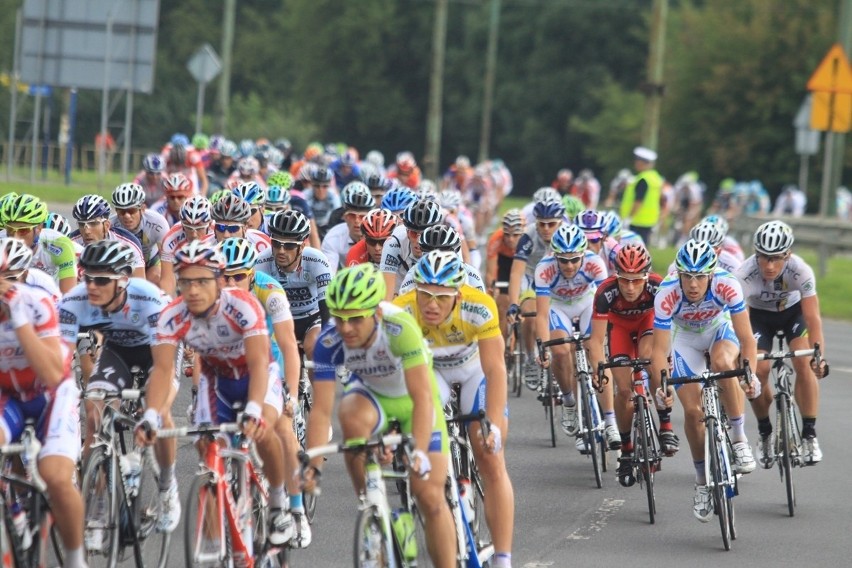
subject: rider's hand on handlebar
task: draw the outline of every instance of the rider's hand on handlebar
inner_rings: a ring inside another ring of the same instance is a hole
[[[517,304],[511,304],[507,310],[507,318],[512,324],[516,320],[520,313],[520,306]]]
[[[817,366],[815,359],[811,359],[810,366],[817,378],[820,379],[827,377],[829,374],[829,365],[827,361],[821,357],[819,366]]]
[[[499,452],[502,448],[502,439],[501,432],[498,426],[491,423],[488,436],[484,440],[484,444],[486,448],[490,453],[495,454]],[[480,430],[480,436],[483,434]]]
[[[674,389],[669,385],[665,394],[661,388],[657,388],[655,392],[655,403],[658,410],[664,410],[673,407],[674,399]]]
[[[134,428],[135,440],[137,445],[142,446],[147,446],[153,443],[156,438],[156,432],[161,424],[161,418],[158,412],[153,409],[147,409],[144,413],[141,419]]]
[[[422,479],[427,479],[432,468],[430,460],[427,454],[421,450],[417,449],[412,452],[411,455],[412,461],[410,465],[411,469]]]
[[[749,369],[748,376],[740,380],[740,385],[744,392],[747,399],[752,400],[758,397],[761,392],[761,384],[758,378]]]

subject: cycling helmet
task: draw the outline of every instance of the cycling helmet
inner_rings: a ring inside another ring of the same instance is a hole
[[[560,219],[563,217],[565,210],[564,206],[561,201],[557,199],[556,201],[537,202],[533,209],[533,214],[536,219]]]
[[[397,216],[387,209],[372,209],[364,218],[361,223],[361,232],[366,237],[374,239],[382,239],[390,237],[399,222]]]
[[[191,145],[197,149],[202,150],[206,150],[210,145],[210,138],[206,135],[202,133],[198,133],[193,136],[191,141]]]
[[[283,186],[275,185],[268,185],[266,192],[266,206],[269,208],[275,207],[276,208],[285,206],[289,204],[291,199],[291,195],[289,189]]]
[[[503,216],[502,220],[502,224],[504,232],[515,233],[522,232],[524,227],[524,221],[520,209],[514,208],[506,211]]]
[[[361,167],[362,179],[370,190],[376,190],[387,191],[387,180],[381,172],[371,167]]]
[[[233,141],[229,140],[225,140],[221,145],[220,152],[221,156],[233,159],[235,159],[238,153],[238,149],[236,145]]]
[[[117,186],[112,193],[112,203],[114,207],[125,209],[125,208],[140,207],[144,205],[146,196],[144,190],[141,185],[134,183],[128,183]]]
[[[719,188],[720,193],[725,194],[729,194],[733,193],[736,185],[736,180],[730,178],[725,178],[720,181]]]
[[[187,147],[183,144],[174,144],[169,151],[169,162],[174,164],[185,165],[187,158]]]
[[[576,225],[585,232],[602,232],[604,225],[604,215],[596,210],[587,209],[574,217],[574,224]]]
[[[27,194],[22,194],[14,198],[11,202],[7,202],[4,213],[4,217],[5,223],[23,223],[37,225],[41,225],[48,218],[48,210],[46,204],[40,198]],[[103,217],[108,217],[109,213],[109,205],[101,198],[97,196],[84,196],[77,204],[90,197],[96,197],[103,203],[104,209]],[[75,205],[75,214],[77,209]]]
[[[72,214],[75,220],[80,221],[88,221],[100,219],[108,219],[110,214],[110,207],[107,201],[103,198],[97,195],[90,194],[82,197],[77,201],[73,209]],[[39,222],[39,224],[45,220],[47,215],[47,211],[45,207],[43,216]],[[9,221],[15,221],[14,218]]]
[[[622,232],[622,222],[618,214],[613,211],[607,211],[603,213],[603,221],[602,232],[607,236],[613,237]]]
[[[458,253],[461,249],[461,239],[458,233],[454,228],[444,225],[436,225],[428,228],[421,233],[419,237],[419,244],[424,254],[433,250],[446,250]]]
[[[160,154],[150,153],[144,157],[142,164],[143,169],[148,173],[154,174],[163,172],[165,168],[165,164]]]
[[[190,143],[188,136],[182,133],[176,133],[171,136],[170,143],[173,145],[180,145],[185,146]]]
[[[79,259],[79,265],[85,271],[104,272],[128,276],[133,272],[134,254],[133,248],[128,244],[122,241],[110,240],[98,240],[84,247]]]
[[[413,171],[416,166],[416,162],[414,157],[412,153],[407,151],[398,153],[396,157],[396,162],[397,170],[401,173],[407,174]]]
[[[333,178],[333,172],[328,167],[321,165],[314,165],[313,167],[309,168],[307,174],[309,181],[313,184],[330,184]]]
[[[718,225],[726,237],[728,232],[729,226],[727,220],[720,216],[715,214],[711,214],[703,218],[701,222],[709,222]]]
[[[284,153],[288,153],[292,151],[292,144],[290,140],[285,138],[279,138],[275,140],[274,145],[275,148]]]
[[[304,154],[304,158],[306,161],[313,162],[317,160],[322,156],[323,150],[323,146],[318,142],[311,142],[306,148]]]
[[[209,199],[211,206],[217,202],[227,195],[232,194],[232,190],[226,189],[216,190],[210,197]]]
[[[458,210],[462,205],[462,197],[460,192],[456,190],[448,189],[440,192],[440,203],[443,208],[452,211]]]
[[[385,160],[384,155],[380,152],[376,150],[371,150],[366,154],[365,158],[365,162],[371,163],[379,169],[384,169]]]
[[[244,139],[239,142],[239,153],[241,157],[247,157],[253,155],[256,147],[254,141],[248,139]]]
[[[258,206],[263,206],[266,199],[265,190],[257,183],[252,181],[241,183],[231,191],[236,195],[243,199],[251,205]]]
[[[759,253],[769,255],[774,255],[784,253],[790,249],[794,242],[794,238],[792,228],[784,222],[775,220],[765,223],[759,226],[755,232],[753,240],[755,250]]]
[[[275,185],[288,190],[292,188],[293,184],[293,179],[291,175],[287,172],[283,171],[278,171],[271,174],[266,181],[268,186],[272,186]]]
[[[221,153],[222,146],[226,139],[221,135],[212,135],[209,139],[209,143],[208,148],[212,151],[216,151]]]
[[[689,234],[690,238],[697,241],[706,241],[714,248],[719,247],[724,243],[725,235],[718,225],[708,222],[701,222],[692,227]]]
[[[207,240],[196,240],[191,242],[184,242],[175,252],[175,270],[178,272],[184,268],[196,266],[207,268],[218,274],[225,268],[226,264],[225,257],[219,248],[217,243]]]
[[[189,197],[192,193],[192,183],[184,174],[176,173],[167,177],[163,182],[164,193],[168,196],[182,196]]]
[[[558,191],[550,187],[542,187],[535,191],[532,199],[534,203],[537,203],[551,201],[558,201],[562,198]]]
[[[388,190],[383,197],[381,203],[381,208],[396,212],[405,210],[410,206],[417,202],[417,195],[407,187],[398,187],[393,189]]]
[[[234,193],[230,193],[219,200],[213,205],[211,213],[214,221],[218,222],[245,223],[251,218],[251,207],[246,201]]]
[[[19,195],[15,192],[10,192],[0,197],[0,225],[4,225],[8,220],[8,216],[12,209],[12,205],[15,200]]]
[[[219,247],[225,259],[225,270],[249,270],[254,268],[257,260],[257,251],[254,245],[246,239],[232,237],[224,240]]]
[[[419,284],[429,284],[443,286],[458,289],[466,282],[466,271],[460,255],[454,252],[448,251],[435,250],[423,255],[415,266],[414,277],[415,282]]]
[[[14,238],[2,238],[0,241],[0,272],[20,272],[29,268],[31,262],[33,257],[33,251],[24,241]]]
[[[580,228],[575,225],[568,225],[562,224],[557,230],[553,236],[550,243],[552,251],[556,254],[584,253],[589,245],[585,233]]]
[[[414,231],[422,231],[431,226],[443,222],[444,216],[440,206],[437,202],[426,200],[419,200],[405,210],[403,214],[403,220],[407,228]]]
[[[436,202],[440,200],[440,195],[435,184],[430,180],[423,180],[417,188],[416,187],[415,193],[419,199],[425,199]]]
[[[646,248],[639,243],[631,242],[620,247],[616,253],[614,261],[616,269],[620,272],[627,273],[641,273],[650,271],[651,267],[651,258]]]
[[[573,219],[586,208],[583,202],[577,197],[571,195],[567,195],[561,198],[565,209],[565,214],[571,219]]]
[[[68,237],[72,232],[72,228],[65,217],[58,213],[49,213],[49,214],[43,225],[45,228],[54,230]]]
[[[363,183],[359,181],[352,181],[345,186],[341,192],[341,199],[344,209],[360,211],[368,211],[374,208],[376,205],[375,199],[370,192],[369,188]]]
[[[182,206],[180,212],[180,221],[191,226],[199,226],[207,224],[211,221],[211,202],[202,196],[192,196]]]
[[[303,241],[309,236],[311,229],[309,220],[299,210],[278,211],[269,219],[268,228],[270,235],[277,238]]]
[[[370,262],[340,269],[331,280],[326,291],[326,303],[329,309],[334,311],[347,310],[367,310],[376,308],[384,299],[386,294],[386,285],[383,275]]]
[[[715,271],[717,264],[717,257],[711,245],[707,242],[703,242],[690,239],[676,252],[675,262],[676,268],[679,272],[710,274]]]
[[[249,156],[240,159],[238,163],[238,168],[240,175],[248,177],[253,176],[258,174],[260,170],[260,165],[258,160],[255,157]]]

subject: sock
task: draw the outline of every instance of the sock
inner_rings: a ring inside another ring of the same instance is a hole
[[[564,406],[576,406],[576,401],[575,396],[573,392],[563,393],[562,398],[562,402]]]
[[[657,411],[660,423],[660,429],[665,430],[671,429],[671,409],[659,410]]]
[[[745,442],[747,440],[744,428],[744,414],[736,417],[730,417],[728,422],[731,427],[731,442]]]
[[[494,568],[511,568],[511,553],[495,553],[494,560],[492,564]]]
[[[615,415],[614,411],[606,411],[604,414],[604,421],[606,426],[615,426],[617,427]]]
[[[168,490],[171,486],[171,485],[174,480],[175,466],[176,465],[172,464],[168,466],[161,466],[161,472],[160,477],[158,481],[158,487],[160,491],[164,491]]]
[[[803,438],[812,438],[816,437],[815,425],[816,421],[816,417],[802,417],[802,431],[801,433]]]
[[[773,432],[773,427],[769,417],[768,416],[764,418],[758,419],[758,428],[760,436],[764,438],[769,436]]]
[[[706,485],[705,466],[705,462],[703,459],[699,461],[694,461],[694,465],[696,476],[696,483],[699,485]]]
[[[81,568],[86,566],[84,551],[82,547],[72,550],[66,548],[65,555],[65,561],[64,566],[72,568]]]
[[[301,492],[289,495],[290,510],[298,512],[304,512],[304,508],[302,494]]]
[[[288,505],[288,500],[286,492],[283,485],[270,488],[269,493],[269,507],[272,509],[287,509]]]
[[[621,450],[622,456],[632,454],[633,448],[631,437],[631,433],[629,432],[620,432],[622,446]]]

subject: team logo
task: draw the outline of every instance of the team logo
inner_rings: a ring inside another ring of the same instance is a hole
[[[223,337],[223,338],[228,336],[228,329],[226,325],[220,325],[218,326],[217,327],[217,333],[219,337]]]

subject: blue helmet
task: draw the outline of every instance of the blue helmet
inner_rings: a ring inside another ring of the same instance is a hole
[[[563,224],[557,230],[551,240],[551,248],[555,254],[582,253],[586,251],[588,244],[585,234],[580,228],[575,225],[567,225]]]
[[[187,135],[182,133],[176,133],[171,136],[170,142],[172,145],[176,145],[187,146],[191,143]]]
[[[107,219],[111,211],[109,203],[102,197],[98,195],[90,194],[82,197],[77,201],[73,209],[72,214],[75,220],[80,221],[89,221],[99,219]]]
[[[460,255],[454,252],[448,251],[434,250],[422,256],[415,268],[414,279],[417,284],[429,284],[454,288],[460,288],[466,280],[466,270]]]
[[[608,236],[614,236],[619,234],[622,229],[622,222],[618,214],[613,211],[608,211],[603,214],[604,221],[602,231]]]
[[[59,213],[51,212],[43,224],[44,228],[55,230],[68,237],[73,231],[67,219]]]
[[[395,212],[404,210],[417,201],[417,195],[407,187],[400,187],[388,190],[383,197],[381,203],[381,208]]]
[[[245,239],[232,237],[224,240],[219,246],[220,249],[225,258],[225,270],[249,270],[254,268],[258,256],[255,246],[249,241]]]
[[[262,206],[266,200],[266,191],[257,182],[251,181],[241,183],[232,190],[234,194],[240,197],[251,205]]]
[[[271,185],[267,187],[266,194],[267,199],[266,201],[267,205],[278,206],[284,206],[290,203],[291,197],[289,189],[278,185]]]
[[[708,222],[717,225],[726,236],[729,229],[729,225],[726,219],[720,216],[715,214],[705,216],[702,220],[702,222]]]
[[[563,204],[560,199],[559,201],[549,201],[536,203],[533,209],[533,213],[536,219],[560,219],[564,216],[565,209]]]
[[[678,250],[675,259],[676,269],[680,272],[710,274],[715,271],[717,264],[717,257],[712,247],[709,242],[690,239]]]

